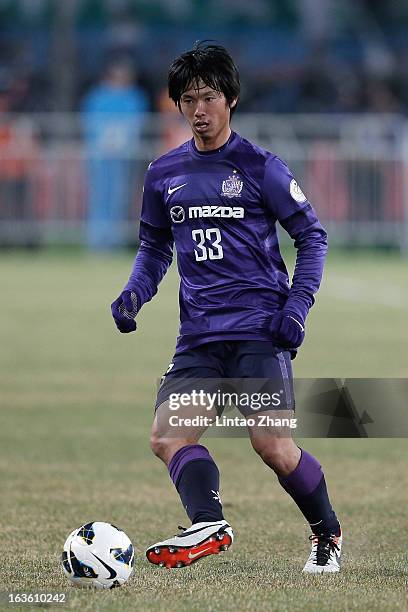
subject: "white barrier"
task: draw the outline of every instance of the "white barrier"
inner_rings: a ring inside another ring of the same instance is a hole
[[[129,144],[123,136],[123,118],[117,130],[111,116],[106,123],[110,130],[96,143],[87,141],[78,115],[57,114],[1,117],[0,122],[0,245],[35,243],[81,243],[89,239],[88,229],[92,206],[97,207],[101,220],[117,235],[116,243],[136,242],[144,171],[151,160],[188,138],[189,134],[182,118],[176,113],[168,115],[147,115],[138,119],[137,135]],[[400,116],[338,116],[316,115],[278,116],[238,114],[233,123],[233,129],[286,160],[329,231],[332,244],[391,245],[408,251],[408,122]],[[116,202],[116,215],[110,217],[109,202]]]

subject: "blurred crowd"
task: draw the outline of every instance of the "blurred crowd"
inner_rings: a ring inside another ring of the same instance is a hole
[[[0,92],[8,92],[8,106],[15,111],[77,110],[86,91],[99,80],[107,60],[116,54],[127,55],[137,69],[135,78],[147,97],[147,109],[154,111],[160,108],[167,67],[172,58],[200,38],[214,38],[230,48],[240,68],[244,85],[241,102],[242,110],[252,112],[406,112],[408,104],[408,3],[404,0],[396,0],[386,3],[381,0],[268,0],[114,0],[71,0],[65,4],[54,0],[0,0]],[[57,91],[65,87],[62,97]]]

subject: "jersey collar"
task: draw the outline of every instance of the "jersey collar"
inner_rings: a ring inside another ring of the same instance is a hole
[[[240,139],[239,135],[236,132],[232,131],[230,136],[227,142],[219,148],[209,151],[201,152],[197,149],[193,138],[188,142],[188,146],[190,155],[196,159],[218,160],[229,154],[232,149],[236,147]]]

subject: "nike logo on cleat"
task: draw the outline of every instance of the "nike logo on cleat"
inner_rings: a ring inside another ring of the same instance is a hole
[[[187,183],[180,185],[173,188],[169,187],[168,188],[168,195],[170,195],[176,191],[187,185]]]
[[[339,566],[341,562],[341,557],[337,552],[334,553],[335,555],[336,560],[338,564]]]
[[[189,559],[193,559],[206,552],[212,549],[211,548],[210,546],[209,548],[205,549],[194,554],[190,552],[188,556]]]
[[[191,535],[207,529],[208,529],[208,526],[205,526],[195,530],[187,530],[183,533],[178,535],[177,537],[179,538],[188,537]],[[221,523],[216,523],[214,526],[214,528],[218,525],[222,526],[221,525]],[[228,525],[224,526],[227,527]]]

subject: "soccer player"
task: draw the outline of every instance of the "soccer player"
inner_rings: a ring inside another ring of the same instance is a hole
[[[168,410],[170,394],[175,385],[191,378],[247,378],[280,380],[285,391],[286,408],[293,408],[291,362],[304,338],[306,318],[320,284],[327,247],[327,236],[314,211],[285,163],[278,157],[231,131],[230,120],[239,100],[240,84],[238,71],[228,51],[222,46],[202,42],[173,61],[168,76],[169,95],[186,119],[192,131],[192,139],[152,162],[146,172],[140,228],[140,245],[129,280],[120,296],[111,304],[112,314],[120,332],[129,333],[136,329],[135,317],[145,303],[152,299],[172,260],[173,243],[176,247],[180,286],[180,331],[173,360],[164,376],[158,395],[151,439],[152,450],[165,463],[192,524],[177,535],[152,545],[146,552],[149,562],[168,567],[180,567],[229,547],[233,540],[233,530],[224,518],[219,491],[219,470],[207,448],[198,442],[204,427],[185,428],[176,436],[158,420],[161,412]],[[342,536],[339,522],[329,500],[324,474],[317,459],[296,445],[290,436],[278,436],[273,428],[248,427],[252,446],[266,464],[275,472],[282,487],[292,498],[310,525],[312,549],[303,571],[311,573],[339,572]],[[297,250],[296,265],[291,285],[279,248],[276,230],[277,220],[290,236]]]

